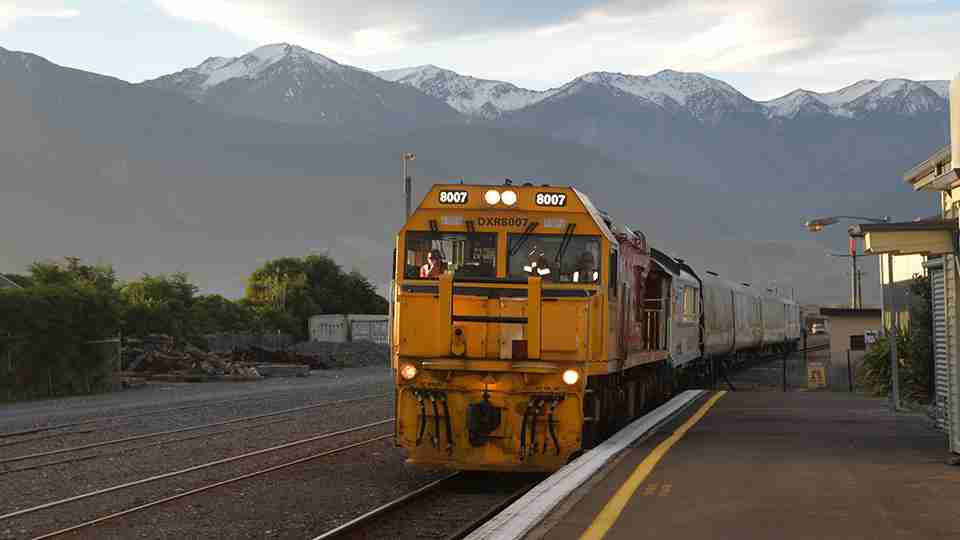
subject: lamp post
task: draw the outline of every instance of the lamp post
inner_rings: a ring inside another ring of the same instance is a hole
[[[817,218],[805,222],[805,226],[807,230],[814,233],[821,232],[826,227],[838,223],[841,219],[863,221],[879,223],[885,223],[889,222],[889,217],[876,218],[857,216],[831,216]],[[859,286],[857,277],[856,252],[856,244],[855,239],[851,237],[850,242],[850,255],[852,264],[851,281],[851,308],[855,308],[861,307],[860,302]]]
[[[403,189],[405,201],[405,217],[409,217],[411,212],[412,186],[412,179],[407,173],[407,162],[415,160],[416,157],[414,153],[409,152],[405,152],[401,154],[402,166],[402,173]]]

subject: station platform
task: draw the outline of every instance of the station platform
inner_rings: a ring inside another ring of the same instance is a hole
[[[527,537],[555,540],[720,539],[893,539],[960,538],[960,468],[947,465],[948,452],[945,437],[931,429],[922,414],[892,414],[885,400],[825,392],[709,392],[644,440],[637,441],[609,466],[601,479],[583,487],[575,502],[559,507]]]

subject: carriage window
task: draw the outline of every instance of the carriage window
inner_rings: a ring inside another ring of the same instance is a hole
[[[406,238],[406,252],[404,274],[405,278],[437,279],[445,272],[452,271],[456,277],[473,277],[496,278],[496,233],[481,233],[409,232]]]
[[[697,304],[698,304],[696,293],[696,289],[692,287],[683,287],[683,320],[689,322],[694,322],[697,320],[698,308]]]
[[[508,244],[511,253],[508,266],[509,278],[522,279],[536,275],[541,277],[546,282],[577,283],[599,283],[600,242],[597,236],[570,236],[564,248],[564,235],[534,235],[508,234]]]
[[[610,277],[609,286],[612,297],[617,297],[618,264],[618,252],[612,249],[610,257]]]

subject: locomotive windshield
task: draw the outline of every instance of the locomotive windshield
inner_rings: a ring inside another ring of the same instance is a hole
[[[534,235],[510,234],[507,241],[510,248],[508,269],[509,277],[515,279],[524,279],[528,276],[536,275],[541,277],[544,281],[566,283],[598,283],[600,275],[600,238],[596,236],[568,236],[565,246],[564,235]]]
[[[438,279],[445,271],[452,271],[456,277],[473,277],[496,278],[496,233],[422,232],[408,232],[406,238],[405,277],[415,279]]]

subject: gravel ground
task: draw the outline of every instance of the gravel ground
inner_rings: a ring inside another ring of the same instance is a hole
[[[387,440],[245,481],[126,517],[113,525],[98,527],[80,534],[92,538],[222,538],[303,537],[305,532],[317,534],[434,478],[438,472],[407,468],[398,450]],[[96,431],[0,447],[0,459],[25,453],[275,411],[306,404],[391,392],[390,373],[382,368],[358,368],[335,372],[325,371],[306,379],[278,379],[249,383],[156,384],[116,394],[20,404],[0,412],[0,433],[37,425],[77,421],[176,407],[192,408],[148,415],[96,426]],[[169,436],[177,439],[230,428],[229,432],[77,462],[0,475],[0,514],[302,438],[381,420],[392,416],[392,395],[263,419],[255,422]],[[0,538],[24,538],[242,474],[392,431],[391,424],[382,426],[121,491],[0,522]],[[162,438],[88,450],[85,455],[150,444]],[[40,461],[25,461],[11,466],[31,465]],[[0,439],[2,445],[19,439]],[[54,432],[22,437],[37,438]]]
[[[158,538],[202,538],[247,539],[261,538],[308,539],[318,535],[441,476],[440,472],[415,469],[405,466],[398,452],[388,440],[354,451],[314,461],[270,475],[223,487],[199,497],[186,499],[130,516],[114,524],[86,531],[77,537],[91,539]]]
[[[241,400],[254,401],[258,396],[273,403],[278,393],[288,394],[294,399],[299,396],[302,401],[323,397],[333,399],[349,397],[358,389],[379,386],[388,390],[391,386],[389,370],[383,366],[312,371],[311,376],[303,378],[269,378],[257,381],[245,382],[173,383],[152,382],[141,388],[88,396],[79,396],[6,404],[0,409],[0,434],[51,424],[56,424],[146,412],[152,410],[201,404],[206,401]]]

